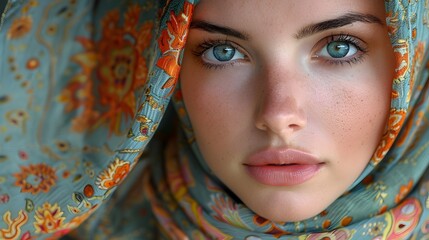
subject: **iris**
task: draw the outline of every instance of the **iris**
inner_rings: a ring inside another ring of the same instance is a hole
[[[218,45],[214,47],[213,48],[213,54],[215,58],[219,61],[223,62],[226,61],[230,61],[234,56],[236,51],[234,47],[230,46],[231,45],[221,44],[223,45]]]
[[[350,47],[349,43],[340,41],[336,41],[329,43],[327,46],[327,51],[330,56],[334,58],[341,58],[345,57],[349,53]]]

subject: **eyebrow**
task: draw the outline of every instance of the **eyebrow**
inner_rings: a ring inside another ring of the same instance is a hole
[[[294,38],[301,39],[314,34],[331,29],[337,28],[351,24],[355,22],[371,23],[375,23],[384,26],[383,21],[379,18],[373,15],[369,14],[365,14],[352,12],[353,13],[348,13],[337,18],[324,21],[306,26],[299,30]]]
[[[231,28],[223,26],[215,25],[211,23],[204,21],[199,20],[195,20],[191,22],[190,28],[193,29],[199,29],[212,33],[218,33],[226,35],[235,37],[243,40],[247,40],[249,39],[248,35],[240,32]]]
[[[309,25],[301,28],[295,36],[296,39],[301,39],[317,33],[331,29],[342,27],[356,22],[371,23],[375,23],[384,26],[383,21],[379,18],[371,14],[366,14],[351,12],[336,18]],[[200,29],[212,33],[217,33],[235,37],[244,40],[249,40],[249,36],[246,34],[231,28],[225,26],[221,26],[210,23],[206,21],[199,20],[195,20],[191,22],[190,29]]]

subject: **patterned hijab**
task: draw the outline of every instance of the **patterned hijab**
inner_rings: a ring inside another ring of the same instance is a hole
[[[210,171],[199,151],[182,101],[180,89],[175,87],[178,80],[182,53],[196,2],[183,0],[147,1],[91,1],[75,0],[65,1],[9,0],[5,6],[0,25],[0,213],[0,239],[58,238],[78,226],[88,239],[103,238],[232,239],[425,239],[429,232],[429,175],[426,171],[429,163],[429,122],[427,69],[429,34],[429,4],[422,0],[385,1],[387,22],[396,60],[390,115],[383,138],[368,165],[348,191],[317,216],[300,222],[276,223],[258,216],[234,197]],[[169,114],[167,106],[172,97],[179,121]],[[177,137],[170,137],[172,122],[180,122]]]

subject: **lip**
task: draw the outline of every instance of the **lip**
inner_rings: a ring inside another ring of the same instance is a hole
[[[315,156],[309,153],[299,150],[291,148],[287,148],[275,149],[271,148],[253,154],[245,161],[244,166],[251,177],[262,184],[274,186],[291,186],[303,183],[309,180],[318,173],[320,169],[325,163]]]

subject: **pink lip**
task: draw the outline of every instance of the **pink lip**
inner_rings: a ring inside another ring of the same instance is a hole
[[[300,184],[312,178],[317,173],[324,163],[316,157],[309,153],[294,149],[288,148],[283,148],[281,149],[269,149],[252,154],[246,161],[244,165],[251,177],[263,184],[274,186],[291,186]]]

